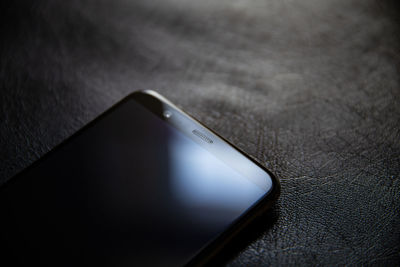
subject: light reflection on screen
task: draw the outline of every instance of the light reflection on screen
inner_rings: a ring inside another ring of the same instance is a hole
[[[189,208],[197,208],[199,213],[207,207],[211,207],[215,210],[220,211],[214,215],[224,217],[221,213],[240,213],[249,207],[249,203],[253,203],[261,197],[265,192],[260,188],[244,177],[203,148],[181,134],[177,134],[172,136],[169,142],[169,148],[171,163],[171,182],[175,197],[185,206]],[[208,213],[208,219],[211,217]]]

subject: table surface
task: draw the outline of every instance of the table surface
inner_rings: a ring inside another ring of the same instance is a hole
[[[225,263],[232,266],[281,265],[336,265],[353,264],[394,265],[400,263],[400,41],[399,5],[393,0],[310,0],[300,1],[262,0],[246,1],[242,0],[198,1],[193,0],[43,1],[1,1],[0,10],[0,182],[3,183],[125,96],[138,89],[156,90],[248,153],[273,172],[281,180],[282,192],[272,212],[274,219],[257,230],[257,235]]]

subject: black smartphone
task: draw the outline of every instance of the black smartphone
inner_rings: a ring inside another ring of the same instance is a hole
[[[154,91],[139,91],[129,95],[8,182],[0,188],[0,260],[3,266],[74,266],[78,265],[123,266],[175,266],[203,264],[208,262],[237,234],[253,219],[270,207],[279,194],[279,183],[270,172],[227,141],[185,113]]]

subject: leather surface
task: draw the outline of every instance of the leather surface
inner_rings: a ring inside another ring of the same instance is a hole
[[[185,1],[181,0],[131,1],[72,1],[19,0],[0,2],[0,179],[3,183],[129,93],[139,89],[156,90],[248,153],[277,175],[282,185],[281,195],[273,211],[277,219],[258,231],[255,238],[226,263],[233,266],[284,265],[396,265],[400,263],[400,80],[399,5],[394,1],[352,0],[307,0],[303,1],[257,0]]]

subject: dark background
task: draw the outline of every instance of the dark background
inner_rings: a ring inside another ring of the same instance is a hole
[[[396,1],[360,0],[253,0],[190,1],[176,0],[138,1],[68,1],[0,1],[0,180],[2,184],[133,90],[155,89],[250,154],[277,175],[282,185],[282,193],[273,211],[273,217],[241,251],[230,258],[230,265],[337,265],[350,264],[395,265],[400,263],[400,71],[400,35],[399,5]]]

